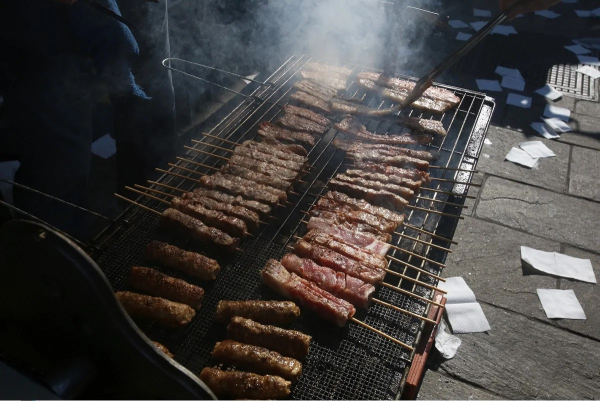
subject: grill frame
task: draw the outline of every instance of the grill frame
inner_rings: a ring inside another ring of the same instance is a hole
[[[331,128],[310,151],[309,158],[312,170],[302,178],[309,183],[298,185],[293,189],[301,195],[291,198],[293,205],[277,211],[281,224],[277,227],[270,225],[261,230],[254,239],[243,241],[241,248],[244,252],[221,264],[223,271],[213,284],[184,278],[206,289],[205,302],[196,319],[187,327],[177,332],[151,324],[139,323],[142,330],[171,349],[177,361],[196,373],[211,362],[209,354],[215,342],[225,338],[224,329],[211,320],[218,299],[276,299],[280,298],[260,284],[258,271],[269,257],[281,258],[294,234],[303,232],[302,211],[316,201],[315,185],[321,182],[320,190],[323,194],[330,177],[345,166],[343,152],[329,146],[338,133]],[[414,353],[409,353],[387,340],[357,325],[337,330],[308,314],[292,327],[312,335],[315,339],[305,366],[305,372],[292,393],[293,398],[334,398],[343,399],[398,398],[403,389]],[[134,205],[125,210],[119,219],[96,238],[100,249],[93,255],[116,291],[124,289],[129,266],[142,264],[141,251],[149,239],[159,239],[203,253],[206,249],[188,244],[157,229],[157,216]],[[447,155],[446,166],[474,171],[495,105],[492,99],[481,93],[438,84],[461,95],[461,105],[440,117],[449,135],[438,144],[443,159]],[[292,56],[264,82],[272,84],[258,87],[212,129],[209,134],[231,141],[238,142],[256,137],[257,122],[275,119],[279,113],[276,103],[284,104],[299,70],[311,58],[307,56]],[[425,330],[425,322],[373,304],[367,311],[358,311],[358,318],[409,344],[418,345]],[[461,183],[438,184],[452,194],[423,191],[432,198],[459,204],[464,201],[473,173],[450,170],[437,170],[431,176],[448,179],[453,178]],[[432,314],[430,305],[381,287],[376,294],[379,298],[425,316]],[[458,219],[426,213],[418,227],[452,239]],[[418,254],[423,253],[439,264],[445,263],[446,252],[394,236],[395,244]],[[197,134],[202,143],[195,143],[191,146],[219,156],[227,156],[227,152],[205,145],[211,143],[224,147],[224,141]],[[439,266],[422,261],[415,263],[416,257],[400,255],[400,251],[394,250],[391,255],[437,275],[443,271]],[[183,156],[207,165],[219,166],[225,163],[216,157],[187,150]],[[195,183],[164,173],[157,181],[177,188],[190,189]],[[388,278],[389,282],[430,299],[434,297],[433,291]],[[390,263],[391,269],[431,284],[436,282],[407,267],[398,268],[398,263]],[[158,210],[165,209],[158,201],[139,196],[137,202]],[[459,215],[462,208],[436,203],[437,210]],[[210,170],[179,160],[176,165],[204,173]],[[353,97],[365,97],[352,82],[344,93]],[[371,96],[366,98],[371,106],[386,107],[392,103],[372,104],[376,99]],[[198,178],[189,172],[172,167],[169,171]],[[405,228],[402,232],[423,238],[428,236]],[[410,211],[408,221],[415,221],[422,212]],[[448,242],[431,238],[433,244],[448,246]],[[369,130],[382,133],[381,123],[374,129],[367,124]],[[430,117],[412,110],[406,115]],[[455,124],[463,121],[454,139]],[[194,338],[200,336],[203,345],[194,344]],[[185,278],[177,273],[168,271],[171,276]],[[339,350],[339,355],[332,353],[332,347]],[[463,104],[468,96],[471,100],[469,105]],[[359,69],[368,69],[360,66],[350,66]],[[325,325],[325,330],[314,329]]]

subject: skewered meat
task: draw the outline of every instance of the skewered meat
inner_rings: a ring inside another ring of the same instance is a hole
[[[142,318],[151,320],[172,327],[181,327],[186,325],[192,320],[195,315],[194,309],[187,305],[180,303],[171,301],[161,298],[144,295],[126,291],[118,291],[115,295],[118,300],[128,314],[133,318]]]
[[[409,188],[416,193],[420,190],[421,181],[414,181],[410,179],[396,176],[370,172],[362,170],[356,169],[349,169],[344,173],[348,176],[353,177],[357,177],[368,180],[375,181],[386,183],[394,184],[403,187]]]
[[[259,124],[258,134],[265,138],[269,138],[296,143],[303,143],[308,145],[312,147],[315,145],[315,139],[310,133],[306,132],[299,132],[287,129],[268,122],[263,122]]]
[[[295,244],[294,251],[300,257],[311,259],[320,265],[328,267],[337,271],[342,272],[370,284],[377,284],[382,282],[386,274],[384,270],[370,266],[364,265],[357,261],[321,245],[313,244],[303,240],[300,240]]]
[[[256,188],[254,186],[246,187],[241,186],[235,182],[218,175],[207,176],[200,177],[200,184],[206,188],[225,190],[233,195],[237,195],[271,205],[277,205],[279,201],[279,197],[271,192]]]
[[[271,288],[283,296],[294,300],[298,302],[304,307],[313,311],[320,317],[336,324],[341,327],[345,326],[348,320],[352,318],[357,310],[348,302],[338,298],[327,292],[319,288],[316,284],[304,279],[293,273],[289,273],[277,260],[270,259],[262,271],[261,276],[264,283]]]
[[[170,358],[174,358],[174,355],[169,351],[167,347],[160,343],[155,341],[152,341],[153,344],[162,352],[167,356]]]
[[[282,399],[288,397],[291,392],[291,382],[277,376],[267,375],[263,376],[252,373],[237,371],[224,371],[215,368],[205,367],[198,377],[211,389],[218,398],[223,399]]]
[[[345,217],[342,214],[327,210],[313,208],[309,213],[311,217],[315,217],[323,220],[332,225],[337,225],[366,235],[383,242],[390,242],[392,238],[390,234],[382,232],[375,228],[369,225],[361,223],[351,222]]]
[[[233,365],[237,368],[251,371],[255,373],[277,375],[293,382],[297,380],[302,372],[302,365],[298,360],[283,356],[279,353],[265,348],[241,343],[231,340],[226,340],[217,342],[211,354],[213,358],[226,364]]]
[[[228,338],[247,344],[268,348],[283,355],[297,359],[302,359],[308,355],[311,337],[298,331],[284,329],[270,325],[263,325],[252,320],[239,317],[233,317],[227,328],[227,334]]]
[[[244,221],[249,231],[253,231],[258,228],[260,219],[257,213],[243,206],[237,206],[227,203],[223,203],[210,198],[193,193],[190,193],[186,198],[184,195],[183,199],[199,204],[208,209],[215,210],[225,213],[227,215],[236,217]]]
[[[325,198],[331,199],[337,202],[346,204],[356,210],[361,210],[395,223],[395,224],[400,225],[404,222],[404,215],[400,215],[385,208],[373,205],[362,199],[358,199],[352,198],[342,192],[330,191],[325,196]]]
[[[376,190],[385,190],[395,194],[403,198],[408,201],[414,197],[414,192],[410,188],[404,187],[399,186],[394,184],[368,180],[360,177],[351,177],[347,175],[343,174],[336,174],[336,180],[343,181],[352,184]]]
[[[376,215],[360,210],[354,210],[351,206],[329,198],[320,198],[316,205],[316,209],[322,209],[343,214],[348,221],[350,222],[367,224],[375,228],[379,231],[387,233],[393,233],[396,228],[397,228],[398,224],[382,218]]]
[[[392,109],[375,109],[361,104],[357,102],[335,97],[333,97],[329,102],[329,109],[333,112],[341,114],[349,114],[362,116],[379,117],[390,115],[393,111]]]
[[[215,245],[224,251],[233,253],[237,248],[239,244],[239,238],[233,238],[227,234],[213,227],[209,227],[199,220],[172,208],[165,210],[162,214],[160,221],[161,226],[165,227],[172,230],[180,235],[187,238],[191,238],[197,241],[204,242]]]
[[[274,155],[255,148],[244,147],[239,145],[234,151],[233,155],[238,155],[265,162],[278,166],[290,169],[291,170],[298,171],[302,169],[303,165],[302,163],[299,163],[292,160],[288,160],[282,159]]]
[[[287,114],[292,114],[309,120],[326,127],[331,123],[331,120],[323,116],[308,109],[294,106],[292,105],[286,105],[282,107],[284,112]]]
[[[387,263],[386,259],[378,255],[366,252],[361,249],[351,245],[346,244],[327,234],[316,230],[311,230],[303,238],[304,241],[314,244],[320,245],[353,259],[365,265],[381,269],[387,268]]]
[[[391,246],[388,244],[374,239],[364,234],[355,232],[346,228],[337,226],[333,226],[321,219],[312,217],[309,221],[307,226],[308,230],[319,230],[339,239],[340,241],[350,245],[354,245],[371,253],[385,257]]]
[[[335,146],[347,152],[357,152],[366,150],[371,151],[375,151],[386,152],[385,155],[404,155],[415,158],[424,160],[430,162],[437,160],[439,158],[439,154],[435,154],[429,151],[409,149],[409,148],[383,144],[371,144],[358,141],[336,139],[331,143]]]
[[[193,198],[197,195],[207,197],[218,201],[222,203],[228,203],[235,206],[241,206],[260,214],[267,215],[271,214],[272,208],[268,205],[257,201],[244,199],[240,196],[234,196],[220,191],[201,188],[195,188],[193,192],[183,193],[182,198],[186,199]]]
[[[219,301],[215,317],[216,320],[222,323],[227,323],[233,317],[237,316],[247,318],[265,324],[279,324],[281,325],[290,323],[300,316],[300,310],[293,302],[285,301],[265,301],[252,300],[248,301]]]
[[[407,200],[393,193],[386,190],[378,190],[335,179],[329,181],[329,187],[335,191],[342,192],[355,197],[363,198],[370,203],[387,208],[391,210],[399,212],[403,211],[408,204]]]
[[[320,99],[328,103],[330,99],[337,94],[337,90],[315,82],[307,80],[302,80],[292,85],[297,89]]]
[[[300,74],[302,78],[316,82],[330,87],[337,90],[341,90],[347,88],[347,77],[340,74],[330,72],[312,71],[301,71]]]
[[[375,93],[385,98],[393,101],[397,103],[402,103],[407,98],[411,91],[403,90],[391,89],[380,85],[373,81],[365,79],[358,79],[357,81],[359,86]],[[429,98],[430,97],[422,96],[411,104],[411,106],[419,109],[436,113],[443,113],[452,108],[452,105],[446,102]]]
[[[395,156],[386,156],[382,155],[375,151],[370,152],[366,150],[365,152],[361,152],[351,153],[352,157],[359,161],[370,161],[378,163],[391,165],[399,167],[414,167],[420,170],[426,171],[429,167],[429,163],[423,160],[413,158],[406,156],[401,155]]]
[[[296,274],[301,277],[314,283],[324,290],[332,294],[353,304],[355,307],[364,308],[368,307],[369,298],[375,291],[375,287],[359,279],[320,265],[309,259],[304,259],[292,254],[287,254],[282,258],[281,263],[288,271]]]
[[[340,66],[332,65],[327,65],[322,63],[316,62],[311,61],[306,63],[303,68],[305,70],[322,72],[327,73],[333,73],[338,74],[343,76],[347,76],[351,75],[353,70],[349,68]]]
[[[205,280],[214,280],[219,272],[220,268],[219,264],[214,260],[200,254],[183,250],[167,243],[156,241],[152,241],[146,246],[144,255],[147,260],[181,271],[189,275]]]
[[[248,230],[244,221],[236,217],[226,215],[220,211],[204,208],[200,203],[195,203],[189,199],[185,199],[174,197],[171,202],[171,207],[177,210],[201,221],[207,225],[218,229],[234,237],[243,238],[248,234]]]
[[[295,154],[304,157],[306,157],[308,153],[304,147],[300,145],[294,144],[284,144],[278,140],[270,137],[263,137],[262,143],[264,143],[274,147],[280,150]]]
[[[276,122],[280,125],[286,128],[297,131],[303,132],[307,132],[320,135],[326,132],[328,127],[320,124],[313,121],[297,115],[288,113],[286,113]]]
[[[412,134],[394,135],[381,135],[372,133],[367,130],[365,126],[358,121],[352,118],[346,118],[340,122],[334,125],[334,128],[359,140],[375,143],[394,145],[410,145],[427,144],[433,142],[433,137],[430,135],[410,133]]]
[[[270,186],[274,188],[286,191],[290,188],[291,184],[289,181],[281,180],[281,179],[256,172],[241,166],[228,164],[222,167],[220,171],[226,174],[235,176],[264,185]]]
[[[297,91],[291,95],[289,99],[298,101],[306,105],[317,109],[325,113],[330,113],[329,105],[328,101],[323,100],[317,97],[302,91]]]
[[[278,197],[279,202],[285,202],[287,199],[287,195],[285,191],[272,187],[273,186],[259,184],[242,178],[231,175],[225,174],[218,172],[211,177],[226,179],[240,186],[253,186],[257,190],[267,193],[270,193]]]
[[[244,142],[239,146],[243,147],[247,147],[253,149],[258,150],[262,152],[271,154],[281,159],[293,161],[302,165],[304,165],[307,161],[306,155],[299,155],[291,151],[288,146],[283,145],[276,141],[277,147],[264,142],[258,142],[249,140]],[[304,153],[307,152],[302,148],[301,148]]]
[[[250,158],[238,155],[233,155],[229,160],[229,164],[236,165],[267,175],[276,177],[286,181],[294,181],[300,176],[300,172],[277,166]]]
[[[428,174],[430,173],[412,168],[401,168],[394,166],[370,162],[356,161],[354,166],[359,169],[388,175],[389,176],[404,177],[416,181],[420,181],[425,184],[431,183],[431,179]]]
[[[415,86],[414,82],[397,78],[390,77],[384,74],[373,72],[360,72],[357,76],[358,79],[366,79],[377,82],[378,84],[391,89],[402,91],[412,91]],[[455,95],[449,90],[432,86],[425,91],[423,95],[432,99],[443,101],[455,106],[460,102],[460,98]]]
[[[409,128],[417,131],[421,131],[428,134],[432,134],[440,136],[446,136],[447,132],[440,121],[429,119],[424,119],[399,115],[397,116],[391,116],[390,118],[405,126]]]
[[[188,305],[196,310],[200,309],[205,290],[197,286],[188,283],[183,280],[174,278],[161,273],[154,269],[143,267],[132,267],[129,279],[129,284],[133,287],[139,290],[144,291],[152,295]]]

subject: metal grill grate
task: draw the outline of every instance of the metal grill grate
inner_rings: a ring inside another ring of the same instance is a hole
[[[561,65],[554,65],[548,73],[547,82],[552,85],[558,90],[568,96],[569,96],[581,99],[597,101],[598,99],[598,84],[596,80],[588,76],[576,71],[581,65]],[[597,69],[599,67],[591,67]]]
[[[174,353],[176,360],[197,374],[204,366],[215,364],[209,357],[215,342],[225,338],[225,327],[212,321],[217,302],[222,299],[278,299],[277,295],[261,284],[259,272],[269,258],[280,259],[286,252],[286,245],[304,230],[303,215],[324,191],[330,178],[347,166],[344,153],[329,146],[339,133],[332,127],[309,152],[310,169],[289,197],[291,204],[276,211],[271,223],[260,230],[255,237],[242,243],[242,251],[227,261],[219,260],[223,270],[214,284],[185,279],[204,288],[206,292],[204,305],[190,325],[176,332],[152,324],[140,323],[140,327],[154,340],[162,342]],[[441,119],[448,133],[447,137],[438,139],[431,145],[441,153],[437,164],[447,169],[430,170],[431,177],[453,181],[436,181],[420,193],[439,202],[419,199],[410,203],[426,210],[410,210],[407,214],[407,222],[414,228],[402,227],[401,233],[420,239],[425,243],[413,241],[394,234],[393,244],[410,251],[411,255],[397,250],[389,254],[402,262],[390,262],[389,268],[426,284],[437,285],[437,280],[408,266],[412,265],[438,276],[447,253],[428,244],[447,247],[450,242],[422,233],[426,231],[447,238],[452,237],[467,189],[472,173],[454,169],[474,170],[494,106],[494,102],[483,94],[449,87],[461,100],[459,107],[438,117],[410,110],[406,115]],[[294,386],[292,397],[299,399],[389,399],[397,397],[402,388],[413,355],[409,351],[358,325],[350,325],[342,330],[307,313],[291,327],[313,336],[313,341],[301,380]],[[297,81],[296,74],[310,58],[303,56],[293,56],[268,79],[270,86],[262,86],[247,97],[209,133],[222,139],[198,135],[202,143],[195,143],[193,147],[221,157],[229,156],[227,152],[209,145],[231,148],[237,143],[257,137],[256,127],[259,122],[274,120],[280,112],[278,105],[285,104],[293,83]],[[98,240],[105,245],[96,259],[116,291],[125,288],[130,266],[144,263],[141,255],[146,244],[152,239],[161,239],[179,246],[204,253],[210,250],[190,244],[157,229],[158,218],[154,214],[134,206],[128,209],[121,219],[129,223],[120,229],[105,233]],[[374,303],[368,310],[357,311],[357,318],[409,345],[417,345],[424,327],[424,321]],[[175,164],[188,170],[174,168],[161,177],[160,183],[184,190],[193,189],[195,182],[181,177],[201,177],[191,171],[210,173],[211,169],[180,160]],[[429,302],[382,287],[375,293],[379,299],[425,317],[431,307]],[[430,301],[434,291],[407,280],[388,275],[386,282]],[[367,95],[352,82],[344,93],[346,98],[358,98],[375,108],[390,106]],[[210,166],[222,166],[225,161],[212,155],[188,150],[183,157]],[[401,131],[400,127],[372,120],[365,120],[368,130],[384,134],[394,134]],[[137,202],[157,210],[164,210],[164,204],[141,196]],[[432,213],[427,210],[441,211],[447,216]],[[182,277],[169,270],[170,275]]]

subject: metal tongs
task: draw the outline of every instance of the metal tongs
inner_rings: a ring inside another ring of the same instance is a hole
[[[410,105],[422,96],[425,91],[432,85],[434,79],[446,70],[467,53],[489,34],[496,26],[507,19],[511,12],[528,0],[520,0],[513,4],[503,12],[499,14],[490,21],[459,48],[431,71],[420,79],[405,100],[400,105],[395,107],[396,110],[400,110]]]

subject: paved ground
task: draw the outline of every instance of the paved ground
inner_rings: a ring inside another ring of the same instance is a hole
[[[600,302],[600,288],[595,285],[545,276],[523,276],[520,261],[520,245],[547,251],[558,251],[573,256],[591,259],[596,275],[600,278],[600,237],[597,232],[600,219],[600,191],[597,184],[600,165],[600,103],[565,97],[555,104],[572,110],[570,125],[575,129],[555,141],[534,137],[528,127],[543,108],[519,109],[503,104],[507,91],[497,95],[498,107],[479,161],[477,182],[482,185],[469,191],[478,198],[470,203],[464,221],[460,222],[455,238],[459,243],[447,260],[446,276],[462,276],[477,296],[492,328],[488,333],[458,335],[463,342],[455,358],[444,362],[437,354],[431,359],[419,395],[419,399],[600,399],[600,317],[596,311]],[[519,31],[518,39],[533,47],[542,46],[551,55],[550,45],[531,39],[542,32],[558,44],[575,37],[591,36],[590,22],[568,17],[566,21],[525,17],[527,21],[518,21],[515,25]],[[573,289],[588,316],[586,321],[547,319],[536,294],[536,288]],[[525,140],[540,140],[556,153],[556,157],[541,160],[536,168],[528,169],[503,160],[510,148]],[[600,5],[580,0],[575,4],[562,4],[557,12],[568,15],[568,9],[592,9]],[[527,63],[513,58],[508,67],[527,69]],[[484,9],[484,2],[472,2]]]

